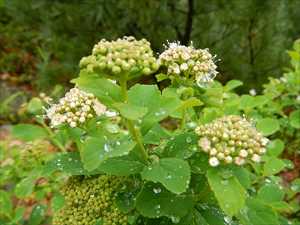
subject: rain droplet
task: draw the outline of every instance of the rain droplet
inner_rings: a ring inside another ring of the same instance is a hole
[[[191,143],[192,141],[191,137],[187,137],[186,140],[187,143]]]
[[[162,193],[161,192],[161,188],[157,187],[159,188],[153,188],[153,192],[156,194]]]
[[[226,216],[225,215],[224,220],[227,224],[231,224],[232,221],[230,217]]]
[[[176,224],[177,223],[179,223],[180,219],[180,218],[175,216],[171,216],[171,221]]]
[[[222,180],[221,183],[223,185],[228,185],[229,181],[225,179],[226,180]]]
[[[110,152],[110,147],[106,142],[104,145],[104,151],[106,152]]]

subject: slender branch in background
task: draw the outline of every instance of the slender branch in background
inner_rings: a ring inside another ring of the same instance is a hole
[[[190,41],[191,37],[193,21],[194,11],[194,0],[188,0],[188,11],[186,19],[185,30],[183,37],[181,41],[182,44],[184,45],[188,45]]]

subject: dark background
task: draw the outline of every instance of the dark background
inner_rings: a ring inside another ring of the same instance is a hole
[[[183,44],[188,44],[192,41],[196,48],[209,48],[212,53],[217,55],[219,73],[218,80],[225,82],[231,79],[239,79],[244,81],[245,85],[241,92],[247,92],[251,88],[260,89],[263,83],[267,82],[269,76],[280,76],[284,67],[289,65],[286,50],[291,48],[293,41],[300,37],[300,0],[80,0],[0,0],[0,78],[11,83],[40,91],[49,91],[56,84],[67,84],[70,79],[78,75],[78,63],[81,57],[89,54],[94,44],[102,38],[113,39],[126,35],[132,35],[138,38],[146,38],[151,42],[154,50],[160,53],[163,49],[163,44],[167,40],[171,41],[178,40]]]

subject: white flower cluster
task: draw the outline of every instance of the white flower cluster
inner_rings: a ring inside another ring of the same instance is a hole
[[[241,118],[240,116],[230,115],[232,116],[227,116],[217,119],[212,122],[208,124],[198,126],[195,131],[200,137],[198,144],[204,152],[208,153],[210,157],[209,164],[214,167],[218,166],[222,162],[226,164],[234,163],[237,165],[241,165],[245,164],[249,160],[256,162],[260,162],[262,153],[263,155],[266,151],[266,146],[269,141],[268,139],[262,136],[262,134],[257,131],[253,125],[244,118]]]
[[[60,99],[58,104],[53,104],[50,108],[46,110],[46,116],[50,119],[50,123],[52,127],[58,126],[59,125],[65,123],[69,124],[70,127],[75,127],[83,123],[90,118],[93,118],[95,115],[100,116],[106,112],[106,107],[97,100],[93,94],[87,93],[76,88],[72,88],[69,92],[66,93],[64,97]]]
[[[182,75],[187,78],[190,78],[196,80],[197,84],[201,86],[202,84],[210,81],[215,78],[218,73],[216,70],[217,67],[214,62],[215,57],[211,55],[207,49],[196,49],[192,46],[184,46],[177,43],[170,43],[168,47],[159,57],[159,61],[160,65],[167,67],[167,74],[171,75]]]
[[[148,41],[144,39],[140,40],[137,40],[133,37],[123,37],[122,39],[120,38],[115,41],[108,41],[103,39],[97,44],[93,47],[92,55],[82,58],[80,62],[80,67],[85,68],[89,71],[101,71],[105,72],[110,75],[118,75],[122,73],[141,73],[145,75],[151,74],[151,73],[156,71],[159,67],[156,59],[153,55],[153,52]]]

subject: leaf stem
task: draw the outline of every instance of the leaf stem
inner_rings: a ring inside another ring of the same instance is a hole
[[[127,123],[126,124],[129,131],[131,135],[138,145],[139,146],[140,156],[141,156],[143,161],[147,162],[148,160],[148,154],[145,148],[143,143],[142,138],[140,131],[136,128],[135,128],[133,120],[125,119]],[[128,102],[127,86],[127,82],[126,79],[122,79],[121,81],[120,79],[121,92],[123,99],[124,103]]]
[[[183,130],[185,126],[186,120],[186,111],[184,108],[182,111],[182,117],[181,124],[180,128]]]
[[[50,139],[54,145],[55,144],[61,151],[65,152],[67,151],[65,147],[56,139],[54,138],[55,134],[53,132],[44,122],[45,121],[40,120],[36,120],[43,126],[43,128],[46,130],[49,135]]]

